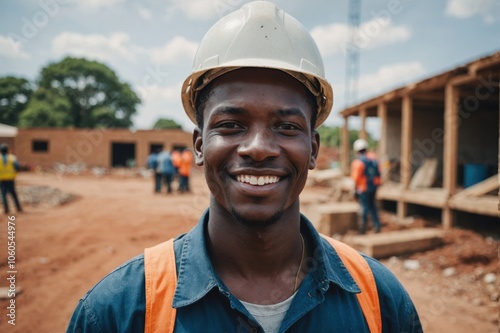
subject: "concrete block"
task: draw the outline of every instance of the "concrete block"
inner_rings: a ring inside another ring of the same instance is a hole
[[[393,256],[418,252],[431,249],[442,244],[443,231],[435,228],[426,228],[422,229],[412,229],[397,231],[375,234],[371,234],[356,236],[343,240],[356,249],[370,256],[378,259]]]

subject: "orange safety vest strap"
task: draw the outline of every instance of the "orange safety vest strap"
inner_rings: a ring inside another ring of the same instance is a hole
[[[177,277],[173,239],[151,248],[145,249],[146,302],[145,333],[174,333],[176,310],[172,305],[177,283]],[[368,325],[371,333],[382,333],[382,328],[380,307],[377,289],[372,271],[364,258],[355,250],[343,243],[322,235],[326,239],[327,239],[335,250],[361,290],[356,296]]]
[[[351,275],[362,292],[356,295],[361,308],[370,330],[373,333],[378,333],[382,332],[382,324],[379,300],[375,280],[372,272],[367,262],[356,250],[341,242],[326,236],[321,235],[328,240],[335,250]]]
[[[176,314],[176,309],[172,307],[173,300],[177,284],[177,279],[175,255],[173,243],[173,238],[154,247],[145,249],[144,257],[146,306],[145,321],[145,333],[173,333],[174,329]]]

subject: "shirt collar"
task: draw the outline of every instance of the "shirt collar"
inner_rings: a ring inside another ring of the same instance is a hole
[[[227,289],[214,270],[207,250],[205,234],[206,226],[208,222],[209,210],[207,209],[200,218],[196,226],[187,234],[176,241],[182,241],[180,259],[177,254],[178,281],[173,303],[173,307],[177,308],[189,305],[201,299],[216,286],[222,294],[228,295]],[[301,226],[302,232],[307,234],[312,242],[313,252],[313,257],[309,258],[310,272],[315,281],[322,285],[333,283],[348,292],[359,293],[359,288],[334,249],[316,230],[312,224],[305,216],[301,215]]]

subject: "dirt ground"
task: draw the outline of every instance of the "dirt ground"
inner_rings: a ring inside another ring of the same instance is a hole
[[[130,258],[141,253],[143,249],[187,231],[195,224],[199,216],[208,205],[209,195],[201,174],[196,173],[192,179],[192,194],[153,195],[151,179],[116,175],[100,177],[91,175],[63,176],[52,174],[21,173],[17,181],[19,190],[39,186],[59,190],[65,204],[57,206],[43,199],[35,200],[24,206],[25,213],[15,215],[16,248],[15,265],[17,290],[22,289],[15,297],[15,326],[7,324],[7,308],[9,300],[0,300],[0,332],[30,332],[53,333],[64,332],[72,312],[81,296],[111,270]],[[487,284],[482,281],[487,272],[498,272],[498,260],[491,260],[491,251],[498,254],[498,240],[481,237],[475,238],[467,232],[467,236],[450,236],[446,248],[460,244],[446,253],[438,250],[403,258],[393,258],[383,261],[398,277],[413,298],[422,320],[425,332],[498,332],[498,282]],[[449,276],[443,276],[443,269],[451,265],[460,248],[469,243],[477,244],[482,254],[489,259],[477,260],[471,263],[471,270],[455,261],[456,271]],[[7,287],[7,216],[0,214],[0,287]],[[409,259],[420,261],[420,269],[406,270],[404,262]],[[321,189],[306,188],[304,196],[316,196]],[[68,199],[64,194],[71,194],[75,196]],[[438,265],[439,260],[450,262]]]

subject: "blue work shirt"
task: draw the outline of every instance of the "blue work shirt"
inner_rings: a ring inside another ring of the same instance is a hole
[[[173,305],[177,310],[175,333],[264,332],[259,325],[238,299],[233,296],[214,270],[208,254],[205,236],[209,213],[207,209],[198,223],[190,232],[179,237],[174,241],[178,279]],[[302,215],[301,220],[301,232],[314,247],[313,257],[307,259],[309,271],[301,285],[281,325],[279,332],[321,333],[326,332],[370,332],[356,297],[360,290],[335,251],[329,243],[319,235],[311,223]],[[104,278],[81,299],[68,326],[67,332],[93,333],[132,332],[144,332],[145,300],[144,255],[140,255],[127,262]],[[407,293],[391,272],[375,259],[365,256],[375,278],[380,302],[383,332],[422,332],[420,321],[413,304]]]
[[[157,159],[158,167],[159,171],[163,174],[174,174],[175,172],[175,168],[172,161],[170,152],[164,151],[159,154]]]

